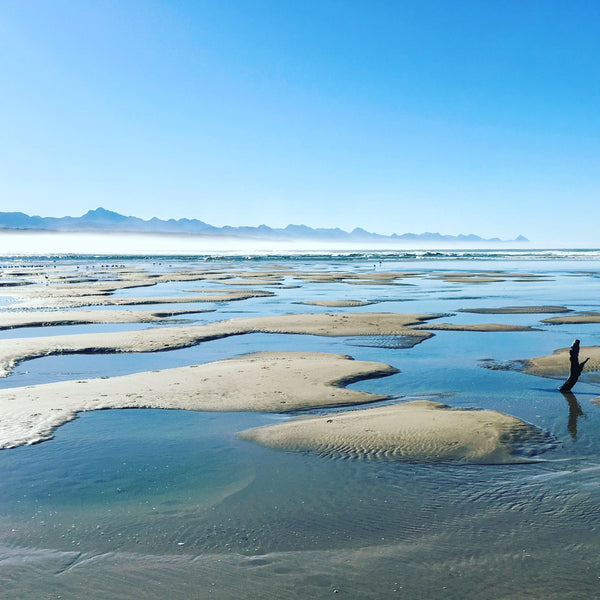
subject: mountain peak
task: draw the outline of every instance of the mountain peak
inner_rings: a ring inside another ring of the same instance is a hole
[[[222,236],[234,236],[242,238],[265,239],[340,241],[362,243],[384,243],[388,241],[396,241],[420,243],[496,243],[504,243],[497,238],[485,239],[472,234],[455,236],[429,232],[418,234],[411,233],[384,235],[369,232],[359,226],[349,233],[339,228],[314,228],[304,225],[289,225],[283,229],[274,229],[266,225],[236,227],[232,226],[216,227],[199,220],[185,218],[164,220],[155,217],[147,220],[132,216],[125,216],[102,207],[87,211],[82,217],[48,217],[30,216],[23,213],[12,213],[0,212],[0,229],[71,231],[96,231],[162,233]],[[528,242],[527,238],[521,235],[512,242]]]
[[[116,212],[105,209],[103,207],[99,207],[94,210],[90,210],[84,214],[81,218],[84,219],[97,219],[119,221],[130,218],[131,217],[126,217]]]

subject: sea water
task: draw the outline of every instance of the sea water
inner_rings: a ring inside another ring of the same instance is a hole
[[[298,350],[334,352],[393,365],[400,370],[394,376],[352,384],[353,388],[391,396],[391,403],[427,398],[462,408],[489,408],[519,417],[547,432],[547,442],[530,465],[496,465],[418,464],[336,459],[266,449],[238,439],[235,432],[289,418],[282,415],[145,410],[115,410],[86,413],[57,429],[52,440],[36,445],[0,451],[0,589],[2,598],[323,598],[335,593],[347,598],[600,598],[600,406],[591,401],[600,395],[598,383],[580,381],[575,388],[576,408],[555,390],[561,382],[509,371],[484,369],[485,359],[502,362],[542,355],[581,339],[582,346],[600,344],[600,325],[547,325],[540,322],[551,314],[486,315],[456,312],[463,308],[558,304],[576,310],[595,310],[600,288],[598,255],[574,252],[557,255],[448,253],[431,257],[397,255],[227,258],[228,268],[263,269],[266,265],[290,269],[284,283],[299,286],[289,289],[268,287],[276,296],[210,305],[215,312],[190,316],[190,322],[293,312],[425,312],[448,314],[441,320],[454,323],[512,323],[536,328],[525,332],[440,332],[410,349],[391,336],[326,338],[306,335],[254,334],[212,341],[176,351],[119,355],[56,356],[23,362],[0,384],[4,387],[127,373],[201,363],[259,350]],[[292,278],[297,270],[368,272],[400,270],[420,273],[396,286],[307,283]],[[432,272],[485,271],[544,274],[544,281],[505,281],[481,284],[455,283],[429,277]],[[106,260],[149,269],[159,259],[36,257],[37,263],[94,267]],[[355,299],[379,301],[366,307],[331,309],[295,303],[315,299]],[[23,335],[122,330],[119,325],[32,329]],[[205,266],[207,257],[169,257],[171,270]],[[153,296],[184,294],[195,282],[153,288]],[[136,298],[147,287],[119,292]],[[220,258],[211,258],[211,267],[218,268]]]

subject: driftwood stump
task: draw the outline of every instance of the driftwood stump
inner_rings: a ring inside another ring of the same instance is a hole
[[[568,378],[558,390],[562,392],[570,392],[576,383],[583,370],[585,365],[589,359],[589,357],[585,359],[582,363],[579,363],[579,358],[580,340],[575,339],[569,351],[570,363],[570,372]]]

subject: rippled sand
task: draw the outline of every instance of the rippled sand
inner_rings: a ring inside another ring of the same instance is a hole
[[[293,314],[276,316],[232,319],[203,325],[183,326],[122,332],[68,335],[0,340],[0,372],[6,376],[15,364],[22,361],[49,355],[82,353],[151,352],[189,347],[205,341],[250,333],[277,333],[308,334],[324,336],[371,336],[378,335],[405,336],[408,345],[414,345],[432,336],[429,332],[416,330],[413,326],[440,315],[382,313],[327,313],[323,314]]]
[[[326,307],[355,307],[366,306],[374,303],[369,301],[349,300],[316,300],[314,301],[304,301],[298,302],[298,304],[309,305],[321,306]]]
[[[385,399],[385,396],[345,389],[343,385],[363,379],[388,375],[398,372],[395,368],[379,363],[352,360],[348,356],[320,353],[262,352],[222,361],[193,366],[134,374],[120,377],[61,382],[42,385],[0,390],[0,449],[35,443],[50,438],[54,429],[75,417],[78,412],[114,408],[155,408],[212,411],[249,411],[280,412],[354,404]]]
[[[555,351],[550,355],[536,357],[523,361],[519,361],[522,366],[522,372],[532,375],[553,378],[566,378],[569,373],[569,352],[570,348],[562,348]],[[593,371],[600,371],[600,346],[581,346],[579,354],[580,363],[587,358],[591,359],[586,364],[583,371],[584,374]]]
[[[513,455],[515,444],[540,435],[535,428],[513,417],[491,410],[453,410],[444,404],[428,401],[415,401],[404,404],[380,407],[308,418],[298,418],[288,422],[253,429],[240,434],[241,438],[277,449],[297,451],[310,451],[321,455],[339,457],[376,458],[412,461],[456,461],[464,463],[503,463],[520,462],[524,460]]]
[[[528,326],[524,326],[507,324],[487,323],[481,324],[463,324],[441,323],[433,323],[415,327],[420,330],[437,331],[435,330],[444,331],[497,332],[513,332],[534,331],[534,328]]]
[[[570,309],[560,306],[511,306],[507,307],[490,308],[488,307],[482,308],[478,308],[460,309],[460,312],[480,314],[534,314],[557,313],[561,313],[570,312]]]
[[[153,323],[162,322],[167,318],[207,312],[213,312],[209,309],[184,309],[180,310],[174,309],[162,311],[126,310],[115,310],[45,311],[20,311],[0,312],[0,329],[9,329],[25,327],[45,327],[61,325],[99,324],[110,323]]]

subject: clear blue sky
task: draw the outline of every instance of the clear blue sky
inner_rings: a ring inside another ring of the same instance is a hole
[[[600,2],[594,0],[394,1],[277,0],[267,1],[0,0],[0,211],[19,211],[46,216],[80,215],[97,206],[144,218],[197,218],[215,225],[306,224],[315,227],[363,228],[385,234],[432,231],[512,238],[522,233],[539,245],[600,244]]]

